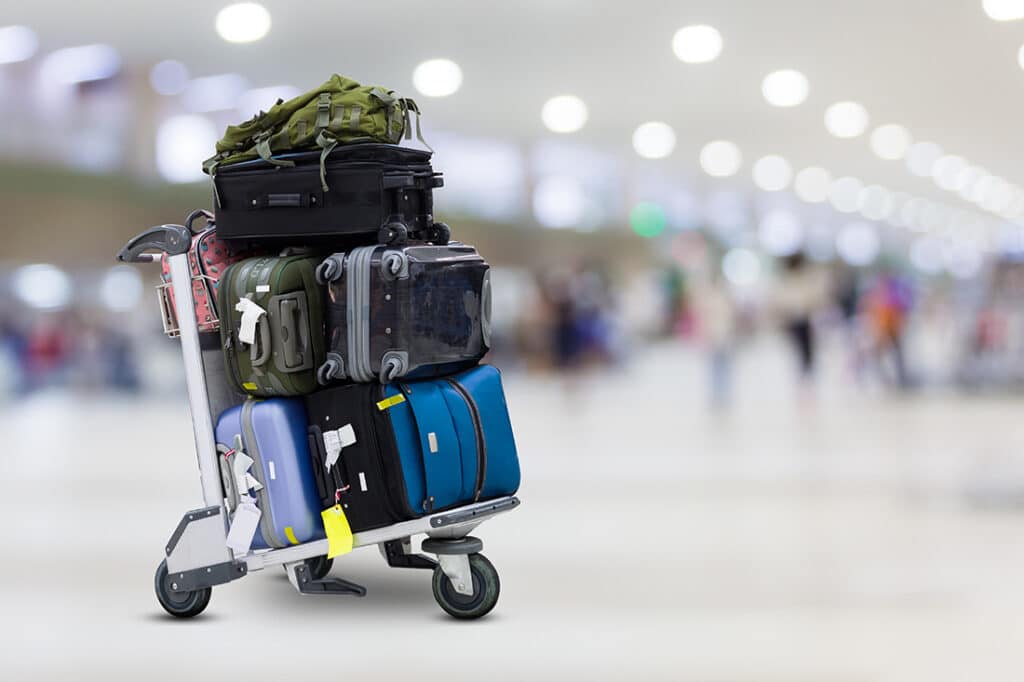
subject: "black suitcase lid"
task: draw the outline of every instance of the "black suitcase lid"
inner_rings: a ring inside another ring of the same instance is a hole
[[[342,145],[338,145],[327,157],[327,166],[354,163],[363,163],[393,165],[429,164],[432,156],[430,151],[388,144],[367,142]],[[322,150],[318,149],[274,155],[275,159],[289,160],[300,166],[320,164]],[[216,175],[260,169],[275,168],[272,164],[261,158],[218,167]]]

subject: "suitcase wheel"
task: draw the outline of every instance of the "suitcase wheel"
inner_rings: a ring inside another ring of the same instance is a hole
[[[434,570],[432,585],[434,597],[441,608],[450,615],[458,619],[474,619],[482,617],[491,611],[496,604],[500,593],[500,583],[498,574],[492,563],[482,554],[474,553],[468,555],[473,586],[473,594],[469,596],[458,593],[439,565]]]
[[[427,231],[426,240],[440,246],[444,246],[448,244],[450,240],[451,232],[450,227],[446,224],[442,222],[436,222]]]
[[[408,228],[403,223],[397,222],[389,222],[380,228],[378,235],[378,241],[383,244],[392,245],[397,245],[405,243],[408,238]]]
[[[168,574],[166,561],[162,561],[158,567],[155,577],[155,590],[157,598],[160,604],[170,615],[181,618],[189,618],[200,614],[208,606],[212,592],[212,588],[208,587],[192,591],[174,591],[167,581]]]

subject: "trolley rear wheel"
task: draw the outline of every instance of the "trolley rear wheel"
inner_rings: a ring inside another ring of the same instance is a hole
[[[175,591],[168,584],[168,572],[165,559],[159,565],[155,575],[155,590],[158,601],[167,613],[180,618],[189,618],[200,614],[208,606],[212,593],[212,588],[208,587],[192,591]]]
[[[468,554],[472,579],[473,595],[465,595],[457,592],[448,577],[439,566],[434,570],[432,585],[434,597],[441,608],[450,615],[459,619],[474,619],[482,617],[491,611],[496,604],[500,593],[500,583],[497,571],[488,559],[480,553]]]

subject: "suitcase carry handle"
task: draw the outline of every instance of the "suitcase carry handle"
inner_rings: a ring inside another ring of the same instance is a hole
[[[285,366],[289,368],[301,367],[305,364],[304,359],[307,344],[303,332],[307,327],[305,301],[295,297],[288,297],[280,300],[280,324]]]
[[[122,262],[133,263],[154,262],[155,257],[151,254],[145,252],[156,250],[165,253],[169,256],[186,254],[191,244],[191,232],[185,226],[170,224],[152,227],[131,239],[117,254],[117,259]]]
[[[271,338],[269,325],[266,322],[265,315],[258,320],[256,325],[259,336],[255,343],[250,346],[250,363],[254,368],[263,366],[268,361],[271,354]]]
[[[205,231],[214,225],[214,216],[210,211],[203,209],[196,209],[189,214],[185,221],[185,227],[193,234],[198,234]],[[194,228],[193,225],[194,221],[200,217],[205,218],[206,224],[201,228]]]

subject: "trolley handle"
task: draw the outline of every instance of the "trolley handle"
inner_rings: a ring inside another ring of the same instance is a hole
[[[154,262],[160,257],[146,252],[156,250],[171,256],[187,253],[191,242],[191,233],[185,226],[171,224],[166,224],[150,228],[132,239],[116,254],[119,261],[129,263]]]

